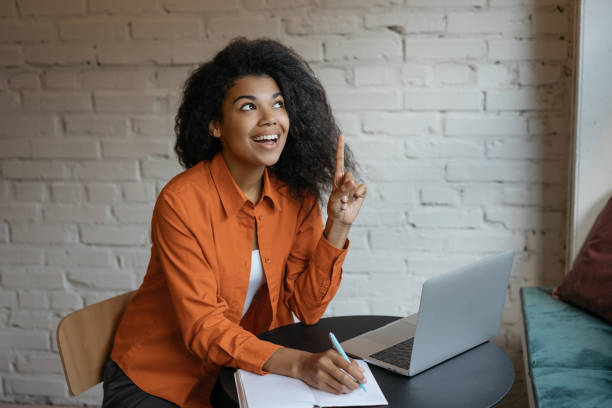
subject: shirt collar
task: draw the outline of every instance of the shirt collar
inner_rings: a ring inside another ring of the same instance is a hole
[[[239,187],[233,178],[220,152],[213,157],[209,164],[210,172],[225,211],[227,216],[231,216],[238,212],[248,200]],[[272,185],[271,179],[266,168],[263,175],[262,199],[267,199],[275,209],[280,209],[280,200],[279,193]]]

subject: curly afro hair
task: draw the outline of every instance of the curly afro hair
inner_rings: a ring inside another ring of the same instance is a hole
[[[290,122],[290,127],[285,147],[277,163],[269,168],[274,175],[287,184],[292,195],[301,200],[305,194],[312,194],[317,200],[322,200],[322,195],[332,187],[337,141],[340,132],[327,101],[325,91],[307,63],[296,52],[276,41],[265,39],[248,40],[241,37],[233,40],[210,61],[195,69],[185,83],[183,97],[175,119],[176,144],[175,149],[182,167],[189,168],[201,161],[212,159],[222,148],[220,140],[209,135],[209,122],[213,120],[222,121],[222,103],[228,91],[239,78],[252,75],[266,75],[274,79],[283,95]],[[355,166],[350,149],[345,145],[345,168],[354,172]]]

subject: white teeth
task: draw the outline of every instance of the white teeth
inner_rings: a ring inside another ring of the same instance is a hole
[[[253,140],[257,141],[274,140],[278,139],[279,136],[277,134],[274,134],[270,135],[265,135],[259,136],[253,139]]]

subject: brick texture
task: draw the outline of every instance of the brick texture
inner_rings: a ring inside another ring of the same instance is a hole
[[[342,285],[326,314],[409,314],[417,311],[422,283],[429,277],[512,247],[518,252],[500,334],[495,340],[511,357],[517,369],[515,385],[500,407],[526,407],[519,339],[517,295],[520,285],[555,284],[563,278],[571,95],[571,74],[574,70],[574,2],[560,0],[0,0],[0,331],[0,401],[20,403],[43,401],[57,405],[100,405],[100,386],[76,398],[68,396],[55,341],[55,327],[61,315],[138,286],[147,268],[150,246],[150,220],[156,196],[168,180],[181,171],[173,150],[175,113],[186,75],[238,35],[276,38],[303,55],[322,82],[335,115],[360,166],[358,176],[368,184],[368,198],[350,234],[351,249],[346,260]]]

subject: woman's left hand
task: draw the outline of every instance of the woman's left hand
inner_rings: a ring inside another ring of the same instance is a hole
[[[340,134],[338,138],[338,143],[336,153],[336,163],[332,191],[330,195],[327,208],[328,220],[346,227],[350,227],[356,218],[359,212],[367,193],[366,185],[357,183],[354,179],[354,175],[350,172],[344,173],[344,135]]]

